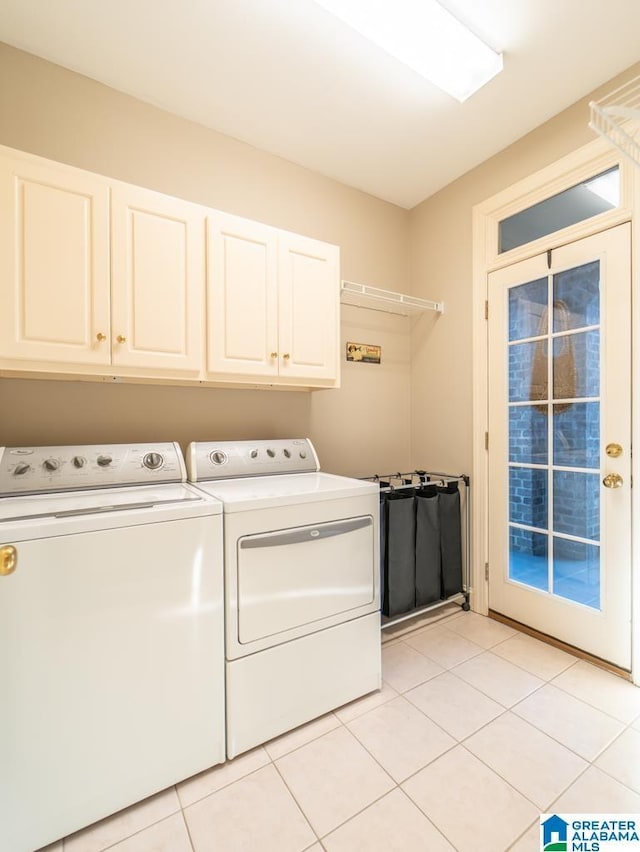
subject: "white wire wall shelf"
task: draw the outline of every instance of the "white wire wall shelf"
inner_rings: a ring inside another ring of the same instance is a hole
[[[441,302],[428,300],[349,281],[341,280],[341,303],[406,316],[431,311],[443,313],[445,304]]]
[[[590,117],[589,126],[597,133],[606,139],[640,168],[640,76],[637,76],[598,101],[590,102]]]

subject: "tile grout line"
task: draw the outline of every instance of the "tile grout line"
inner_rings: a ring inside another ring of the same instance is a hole
[[[573,698],[613,719],[617,722],[623,725],[632,725],[640,719],[640,715],[634,716],[630,722],[626,722],[618,717],[607,711],[600,708],[584,699],[577,696],[570,692],[559,684],[554,681],[566,672],[562,672],[556,676],[549,683],[566,694]],[[597,667],[592,667],[598,671]],[[588,661],[579,661],[583,663]],[[640,691],[640,687],[636,687]],[[621,679],[622,682],[625,682]]]
[[[303,816],[305,822],[313,833],[315,838],[314,843],[308,845],[303,849],[310,849],[316,842],[320,842],[320,836],[311,822],[308,816],[305,812],[297,798],[291,789],[273,759],[271,762],[273,767],[289,794],[292,798],[301,815]]]
[[[154,820],[150,823],[124,836],[113,842],[99,848],[94,852],[106,852],[120,844],[163,822],[180,813],[180,815],[182,810],[179,806],[179,809],[158,819]],[[66,840],[74,835],[69,835],[61,839],[63,846],[63,852],[67,845]],[[172,787],[169,787],[152,795],[158,795],[172,789]],[[97,823],[93,823],[83,829],[79,829],[80,832],[90,828]],[[109,819],[121,812],[116,812],[103,819]],[[123,810],[133,807],[140,803],[139,802],[129,806]],[[61,841],[53,841],[54,843]],[[173,785],[174,790],[176,785]],[[146,800],[144,798],[141,802]]]
[[[464,743],[460,743],[461,747],[465,749],[470,755],[481,763],[520,796],[530,803],[533,807],[537,809],[539,813],[545,812],[540,805],[534,801],[522,791],[517,788],[514,784],[499,773],[496,769],[492,767],[481,757],[472,752]],[[590,768],[591,764],[586,760],[586,765],[552,801],[549,805],[544,807],[550,807]]]
[[[515,849],[516,845],[520,842],[530,829],[536,825],[535,819],[516,839],[508,848],[507,852],[510,852]],[[539,819],[538,824],[539,826]]]
[[[192,852],[196,852],[195,845],[186,817],[184,810],[181,805],[180,812],[187,835],[188,839]],[[178,795],[178,800],[181,804],[181,802]],[[176,796],[177,795],[177,784],[176,787]]]

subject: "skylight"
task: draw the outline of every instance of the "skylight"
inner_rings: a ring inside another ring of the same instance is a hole
[[[463,102],[503,69],[503,54],[496,53],[435,0],[315,0],[324,8],[391,55],[461,102]]]

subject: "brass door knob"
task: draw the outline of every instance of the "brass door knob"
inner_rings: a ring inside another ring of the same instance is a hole
[[[11,545],[7,545],[0,548],[0,576],[7,576],[11,574],[16,570],[17,564],[17,549]]]
[[[286,353],[282,356],[284,360],[289,360],[290,358],[290,354],[288,353]]]
[[[106,335],[100,332],[98,334],[97,332],[96,338],[98,342],[104,342],[106,339]]]
[[[608,473],[603,479],[603,485],[608,488],[615,489],[620,488],[623,484],[623,477],[616,473]]]
[[[122,335],[118,335],[116,339],[119,344],[122,344],[126,342],[126,337]]]
[[[623,452],[623,449],[621,445],[616,443],[608,443],[605,449],[607,456],[613,458],[617,458],[621,456]]]

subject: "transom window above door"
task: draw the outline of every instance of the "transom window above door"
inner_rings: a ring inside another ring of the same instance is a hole
[[[618,207],[620,203],[620,166],[615,166],[502,220],[498,224],[499,254],[506,252],[585,220]]]

